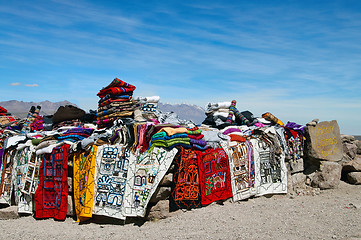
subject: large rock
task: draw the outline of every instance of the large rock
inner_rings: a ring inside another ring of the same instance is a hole
[[[162,200],[164,200],[168,199],[171,193],[171,188],[169,187],[158,187],[157,189],[150,200],[150,203],[156,203]]]
[[[159,219],[163,219],[168,217],[172,214],[169,211],[169,200],[162,200],[152,207],[151,208],[148,215],[148,219],[153,220]]]
[[[341,170],[348,172],[361,172],[361,156],[359,155],[358,155],[351,161],[350,161],[343,163],[343,169]]]
[[[336,120],[319,122],[316,126],[306,126],[306,134],[305,153],[310,160],[325,161],[331,161],[336,162],[341,160],[343,156],[343,147],[338,124]]]
[[[354,142],[355,141],[355,137],[351,135],[343,135],[342,133],[341,138],[343,143],[347,142],[350,143]]]
[[[361,154],[361,141],[360,140],[356,140],[354,143],[356,144],[357,148],[357,154]]]
[[[165,175],[159,184],[159,186],[164,187],[164,186],[167,187],[171,186],[173,181],[173,173],[169,173]]]
[[[306,175],[301,172],[297,173],[291,175],[292,183],[293,187],[298,186],[305,185],[306,181]]]
[[[322,161],[320,164],[320,169],[311,175],[310,175],[312,180],[311,185],[314,187],[318,187],[321,189],[329,189],[337,187],[339,185],[341,177],[342,166],[339,164],[335,162]]]
[[[343,148],[344,154],[350,158],[350,159],[354,159],[357,153],[357,145],[353,143],[345,142],[343,144]]]
[[[361,184],[361,172],[351,172],[347,174],[347,179],[349,183],[353,184],[357,184],[357,185]]]
[[[0,209],[0,220],[14,219],[19,218],[18,211],[18,207],[16,206],[11,206],[4,208]]]

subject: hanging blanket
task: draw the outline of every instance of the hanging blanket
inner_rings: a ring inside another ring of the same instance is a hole
[[[74,204],[76,212],[77,218],[77,222],[81,222],[86,220],[92,217],[93,206],[94,198],[94,182],[96,170],[95,167],[97,148],[94,144],[89,152],[79,152],[75,153],[74,157],[73,162],[74,200]]]
[[[287,170],[285,166],[284,157],[284,152],[279,156],[275,156],[274,148],[271,142],[260,138],[252,139],[251,138],[251,142],[254,148],[255,172],[256,177],[255,182],[257,190],[256,196],[261,196],[266,194],[287,193]]]
[[[251,196],[256,194],[255,181],[255,168],[253,154],[253,147],[250,141],[242,142],[231,141],[229,144],[225,143],[222,143],[222,147],[226,152],[229,159],[231,179],[231,183],[233,195],[233,202],[248,198]]]
[[[39,174],[39,185],[36,191],[34,196],[35,200],[36,218],[54,218],[58,220],[65,220],[67,211],[68,199],[68,184],[67,180],[68,174],[68,157],[69,145],[65,144],[54,148],[50,154],[45,154],[42,162]]]
[[[175,170],[173,178],[171,194],[170,199],[170,211],[175,211],[179,209],[188,209],[201,207],[200,196],[200,188],[198,168],[197,150],[187,149],[180,147],[180,150],[173,162],[174,162],[175,166]]]
[[[3,162],[1,170],[0,194],[0,203],[10,205],[11,201],[11,194],[13,189],[12,178],[13,167],[14,159],[16,153],[16,149],[11,149],[13,150],[7,150],[4,154],[3,158]]]
[[[123,145],[118,144],[116,145],[103,145],[98,147],[96,161],[97,177],[95,183],[95,198],[93,210],[93,214],[100,215],[126,220],[122,212],[124,201],[124,196],[129,166],[134,164],[133,158],[128,148]]]
[[[136,163],[130,165],[125,196],[124,211],[124,216],[128,216],[137,217],[135,216],[144,217],[145,215],[147,206],[153,194],[156,190],[158,185],[168,170],[178,150],[174,148],[170,151],[160,148],[155,147],[154,150],[149,153],[140,154],[137,156]]]
[[[232,197],[232,192],[230,180],[230,176],[229,163],[227,155],[222,148],[217,148],[215,149],[207,149],[204,153],[198,152],[198,162],[200,182],[201,192],[201,204],[206,205],[219,200],[224,200],[228,198]]]

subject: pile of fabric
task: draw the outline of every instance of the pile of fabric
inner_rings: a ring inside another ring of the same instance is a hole
[[[266,194],[287,193],[287,170],[284,162],[302,158],[303,148],[303,126],[288,122],[285,127],[281,121],[268,112],[258,119],[247,111],[239,112],[234,101],[208,105],[206,123],[198,127],[189,121],[182,120],[170,113],[162,113],[156,110],[159,97],[131,99],[135,87],[116,78],[113,82],[98,93],[101,98],[97,115],[97,126],[84,122],[85,111],[73,106],[60,107],[52,118],[53,128],[47,131],[37,126],[38,116],[34,118],[35,109],[31,109],[31,116],[25,119],[29,124],[21,124],[19,128],[5,127],[0,139],[1,168],[0,203],[7,204],[14,202],[18,207],[19,214],[32,214],[35,207],[36,218],[54,218],[63,221],[67,214],[68,202],[73,200],[78,222],[86,221],[94,215],[101,215],[123,220],[129,217],[145,217],[149,203],[166,173],[174,173],[169,201],[171,210],[195,208],[231,198],[235,201]],[[73,191],[68,191],[68,182],[74,186]],[[135,116],[135,110],[139,110],[139,115]]]
[[[120,119],[126,117],[132,117],[135,109],[134,103],[132,100],[133,91],[134,91],[136,87],[121,80],[116,77],[109,85],[103,88],[98,92],[97,96],[100,97],[98,104],[97,120],[98,128],[102,128],[111,126],[116,119]]]

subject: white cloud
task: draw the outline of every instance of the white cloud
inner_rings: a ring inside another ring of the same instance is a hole
[[[13,82],[15,83],[11,83],[8,85],[13,86],[18,86],[22,84],[18,82]]]
[[[25,84],[26,87],[38,87],[40,85],[36,84]]]

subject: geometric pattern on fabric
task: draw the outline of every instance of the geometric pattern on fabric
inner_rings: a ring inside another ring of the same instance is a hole
[[[200,181],[201,197],[201,205],[207,205],[215,201],[222,200],[232,197],[232,191],[230,179],[229,161],[226,152],[221,148],[217,148],[213,149],[207,149],[204,153],[198,152],[198,164]]]
[[[287,170],[285,164],[285,156],[283,152],[278,158],[274,157],[275,153],[273,153],[270,146],[268,142],[263,140],[259,138],[251,139],[254,151],[255,169],[255,183],[257,191],[256,192],[256,196],[261,196],[267,194],[287,193]]]
[[[143,217],[145,216],[147,206],[158,185],[168,170],[172,162],[178,151],[175,147],[169,151],[162,148],[155,147],[151,152],[140,153],[136,158],[136,162],[130,166],[125,197],[124,209],[123,210],[125,216],[129,216],[136,217],[136,216]]]
[[[197,150],[182,148],[184,147],[179,147],[179,152],[176,156],[173,162],[175,166],[175,170],[172,184],[170,200],[170,211],[175,211],[179,209],[189,209],[201,207],[200,194],[200,189]]]
[[[233,201],[235,202],[249,197],[256,194],[255,181],[255,168],[253,154],[253,148],[251,143],[247,140],[246,142],[240,142],[232,141],[228,144],[222,142],[222,147],[226,152],[229,158],[230,170],[232,191],[233,193]]]
[[[22,192],[26,182],[26,177],[28,170],[28,163],[33,154],[35,159],[35,148],[27,146],[25,148],[18,150],[15,156],[14,163],[13,179],[14,191],[15,202],[18,207],[18,213],[32,214],[32,198],[30,194]]]
[[[54,148],[50,154],[44,154],[39,173],[39,184],[34,196],[35,200],[36,218],[54,218],[58,220],[65,220],[67,212],[68,198],[68,183],[67,179],[68,175],[68,159],[69,145],[65,144]]]
[[[0,203],[10,205],[11,203],[11,195],[13,188],[12,179],[13,165],[13,161],[16,154],[16,149],[12,149],[4,152],[3,161],[1,171],[0,193]]]
[[[97,150],[97,146],[93,145],[90,151],[84,152],[79,152],[75,153],[73,160],[73,177],[74,185],[74,205],[76,212],[77,218],[77,222],[81,222],[86,220],[92,217],[93,206],[94,198],[94,185],[95,173],[96,171],[95,166]]]
[[[103,145],[98,147],[96,159],[96,169],[97,169],[95,185],[95,197],[93,207],[93,214],[107,216],[123,220],[125,220],[125,216],[122,214],[122,210],[124,201],[124,196],[127,179],[129,164],[131,164],[130,153],[129,149],[124,145],[117,144],[115,145]]]
[[[27,170],[24,179],[24,183],[21,187],[21,192],[28,195],[35,194],[37,187],[39,183],[39,172],[43,156],[44,155],[36,155],[35,151],[36,150],[31,148],[32,150],[30,151],[26,168]]]

